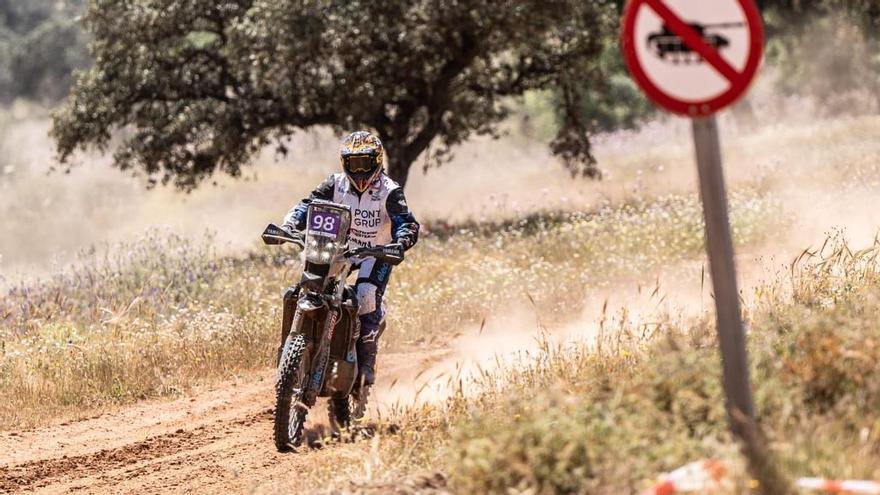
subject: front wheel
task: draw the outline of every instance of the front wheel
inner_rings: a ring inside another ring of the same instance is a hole
[[[289,451],[293,448],[299,447],[302,442],[304,425],[308,409],[301,401],[306,382],[306,357],[307,346],[304,334],[290,334],[285,343],[279,366],[279,374],[276,386],[276,400],[274,430],[274,441],[279,452]]]

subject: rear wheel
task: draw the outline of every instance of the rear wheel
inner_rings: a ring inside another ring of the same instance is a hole
[[[361,384],[356,394],[353,394],[352,398],[351,413],[351,418],[356,421],[363,419],[367,408],[369,396],[371,391],[372,385]]]
[[[279,376],[276,385],[276,401],[274,431],[274,439],[276,447],[281,452],[288,451],[299,446],[302,442],[304,425],[308,409],[301,401],[306,382],[307,372],[307,346],[305,336],[301,334],[290,334],[286,340],[279,366]]]
[[[346,395],[334,396],[330,398],[328,410],[331,429],[332,433],[335,437],[339,437],[344,429],[350,428],[351,422],[351,410],[350,397],[347,393]]]
[[[359,383],[356,383],[355,388],[350,394],[332,396],[329,401],[328,406],[329,419],[332,433],[334,437],[340,438],[344,430],[351,429],[356,431],[360,431],[362,426],[359,423],[365,415],[368,401],[372,385],[364,385],[361,381],[363,377],[358,377]]]

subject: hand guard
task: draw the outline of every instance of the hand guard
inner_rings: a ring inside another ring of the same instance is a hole
[[[404,247],[399,243],[395,243],[382,246],[354,248],[345,253],[345,257],[373,257],[389,263],[394,266],[400,264],[404,259]]]
[[[393,244],[389,244],[383,247],[384,260],[388,262],[394,266],[398,265],[404,261],[405,255],[405,249],[402,243],[394,243]]]
[[[280,225],[280,228],[293,237],[303,237],[302,229],[297,229],[294,225],[287,223]]]

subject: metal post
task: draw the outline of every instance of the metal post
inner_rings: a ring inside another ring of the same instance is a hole
[[[699,176],[701,198],[704,210],[706,243],[716,307],[717,327],[723,371],[723,387],[725,392],[731,430],[742,443],[743,451],[748,460],[750,471],[759,483],[759,491],[767,495],[779,495],[790,493],[788,482],[777,469],[765,448],[755,421],[754,407],[751,393],[745,337],[740,308],[733,248],[722,164],[717,120],[714,116],[693,119],[693,131]]]
[[[730,414],[735,410],[750,420],[754,420],[754,408],[751,395],[745,339],[741,315],[736,276],[733,245],[730,228],[717,122],[714,116],[693,119],[693,131],[706,229],[706,243],[716,304],[717,328],[723,365],[723,382]],[[732,431],[739,436],[743,435],[739,422],[732,417]]]

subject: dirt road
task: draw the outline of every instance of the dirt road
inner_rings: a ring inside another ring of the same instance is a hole
[[[316,466],[349,447],[345,444],[335,444],[322,449],[304,449],[299,453],[277,454],[272,441],[274,371],[265,371],[247,382],[233,383],[202,391],[191,397],[170,401],[145,403],[87,419],[28,431],[0,433],[0,492],[75,493],[242,493],[303,492],[309,490],[294,481],[296,471]],[[417,373],[416,367],[429,364],[437,354],[384,356],[383,363],[401,363],[385,371],[386,383]],[[309,431],[312,437],[320,436],[326,424],[326,410],[316,408],[310,415]],[[376,394],[381,400],[383,390]]]
[[[0,493],[22,491],[48,493],[303,493],[315,488],[297,482],[296,472],[310,472],[343,459],[361,459],[355,450],[364,445],[334,444],[321,449],[305,449],[293,454],[277,454],[272,439],[275,370],[267,370],[248,379],[203,390],[190,397],[167,401],[151,401],[86,419],[22,432],[0,432]],[[424,351],[402,354],[380,353],[380,386],[371,402],[386,410],[396,403],[410,404],[417,400],[436,401],[448,396],[468,373],[479,375],[522,351],[534,350],[545,329],[535,323],[535,314],[527,306],[458,332],[445,350]],[[599,294],[578,320],[553,331],[558,340],[592,338],[594,321],[608,298]],[[617,294],[612,301],[629,307],[631,317],[641,311],[656,312],[660,296],[633,288],[608,290]],[[320,437],[326,428],[326,410],[322,407],[310,412],[307,436]],[[674,294],[683,301],[690,297],[679,289]],[[684,314],[681,306],[673,311]],[[689,298],[699,300],[698,294]]]

